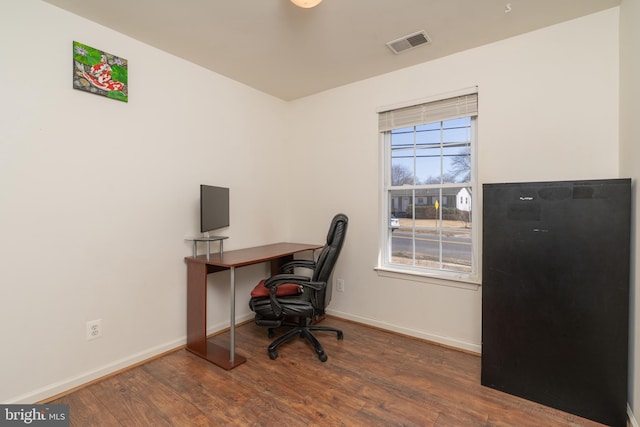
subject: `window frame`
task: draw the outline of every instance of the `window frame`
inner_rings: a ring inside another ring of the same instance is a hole
[[[420,185],[400,186],[391,186],[392,161],[391,134],[392,130],[379,131],[379,140],[381,169],[379,190],[381,191],[380,204],[380,236],[378,264],[375,270],[381,275],[455,286],[474,289],[481,285],[481,268],[479,254],[481,246],[480,235],[481,216],[479,211],[480,201],[478,185],[477,156],[478,135],[477,137],[478,113],[465,116],[471,118],[470,127],[470,150],[471,174],[468,186],[461,186],[471,188],[472,195],[471,200],[471,210],[473,214],[473,221],[470,235],[472,243],[471,254],[471,272],[466,272],[391,263],[391,242],[393,231],[390,226],[391,213],[390,204],[390,191],[405,188],[415,190],[425,187]],[[467,94],[477,93],[477,87],[463,93],[451,94],[420,102],[415,102],[407,106],[437,101]],[[457,184],[444,184],[440,183],[437,188],[450,186],[461,187]],[[445,121],[449,119],[439,119],[428,123]],[[390,107],[381,111],[390,111]]]

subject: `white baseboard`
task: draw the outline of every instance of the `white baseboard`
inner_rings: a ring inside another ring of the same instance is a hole
[[[327,314],[337,317],[372,326],[379,328],[422,339],[440,344],[474,353],[481,354],[481,345],[473,343],[467,342],[452,338],[429,333],[374,320],[375,319],[366,318],[335,310],[327,309]]]
[[[67,378],[55,383],[49,384],[40,388],[16,397],[12,398],[3,403],[12,404],[33,404],[63,393],[113,373],[127,368],[153,358],[159,355],[179,348],[186,345],[186,335],[179,338],[163,344],[146,349],[142,351],[112,362],[87,372],[82,373],[74,377]],[[229,327],[229,321],[216,324],[207,328],[207,334],[210,335],[221,331]],[[249,313],[236,318],[236,323],[241,323],[252,318],[255,314]]]
[[[640,427],[634,416],[633,412],[629,404],[627,402],[627,414],[629,423],[627,424],[631,427]]]
[[[44,400],[85,384],[148,359],[186,344],[186,335],[179,339],[136,353],[90,371],[82,373],[74,377],[68,378],[55,383],[49,384],[40,388],[22,395],[10,399],[5,403],[12,404],[30,404]]]

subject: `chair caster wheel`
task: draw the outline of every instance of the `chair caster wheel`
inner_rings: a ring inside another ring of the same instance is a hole
[[[275,360],[277,358],[278,354],[276,351],[269,351],[269,356],[271,360]]]
[[[344,335],[342,331],[341,331],[337,333],[337,339],[339,340],[343,340],[344,336]]]
[[[324,353],[320,354],[318,356],[321,362],[326,362],[328,358],[326,354]]]

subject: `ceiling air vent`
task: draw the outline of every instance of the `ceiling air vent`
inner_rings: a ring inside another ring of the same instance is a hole
[[[431,41],[425,31],[420,31],[386,43],[386,44],[396,55],[407,50],[423,45],[431,43]]]

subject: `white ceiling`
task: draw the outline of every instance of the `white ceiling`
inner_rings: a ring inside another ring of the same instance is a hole
[[[218,73],[285,100],[294,99],[434,59],[619,5],[620,0],[325,0],[317,7],[310,9],[297,8],[287,0],[134,0],[43,0],[52,4]],[[384,43],[424,29],[433,42],[395,55]],[[95,47],[108,50],[108,45]],[[511,11],[506,13],[508,3]]]

